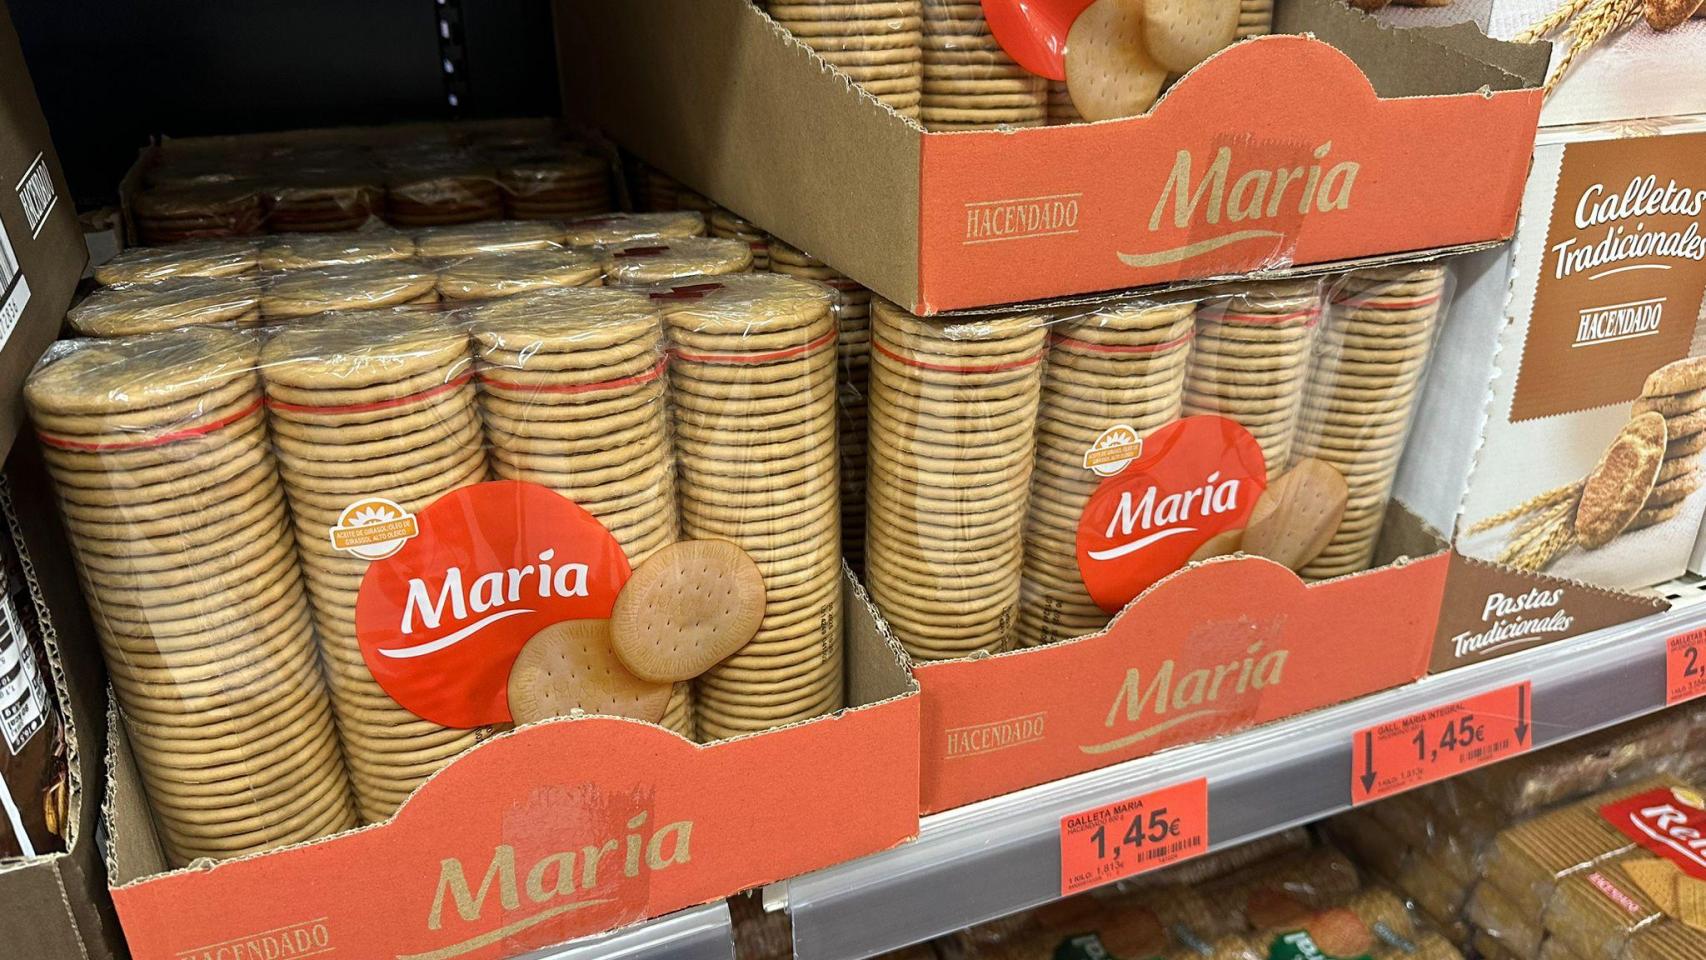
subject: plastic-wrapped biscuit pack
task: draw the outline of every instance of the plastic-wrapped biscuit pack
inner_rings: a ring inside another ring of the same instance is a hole
[[[1364,270],[1336,277],[1220,286],[1200,294],[1116,299],[1086,306],[926,321],[878,298],[872,311],[865,574],[877,605],[916,659],[934,660],[1050,643],[1096,633],[1132,598],[1192,562],[1240,552],[1273,560],[1313,582],[1373,568],[1396,473],[1450,286],[1444,266]]]
[[[1689,867],[1662,858],[1675,847],[1660,838],[1668,827],[1698,822],[1702,815],[1692,787],[1706,771],[1706,710],[1686,706],[1387,800],[1328,821],[1324,832],[1356,856],[1363,868],[1395,887],[1457,945],[1491,958],[1577,958],[1705,955],[1706,933],[1689,927],[1678,901]],[[1693,944],[1677,954],[1639,952],[1689,941]]]
[[[1037,909],[970,928],[937,943],[938,953],[949,960],[1027,960],[1031,958],[1173,960],[1272,960],[1276,958],[1369,958],[1373,960],[1460,960],[1465,955],[1411,911],[1403,899],[1389,888],[1367,881],[1352,862],[1336,849],[1316,844],[1307,832],[1298,828],[1223,854],[1211,855],[1123,883],[1071,897]]]
[[[579,714],[615,715],[659,724],[688,738],[730,738],[824,715],[845,706],[837,429],[839,360],[835,290],[816,281],[770,274],[693,275],[662,285],[601,286],[603,252],[555,245],[504,250],[525,231],[509,228],[446,240],[452,260],[386,260],[300,271],[303,312],[267,325],[245,315],[170,329],[128,318],[150,332],[60,341],[29,376],[25,399],[50,468],[121,711],[170,861],[234,857],[384,820],[443,765],[490,735],[520,724]],[[323,296],[325,271],[365,268],[416,272],[456,290],[446,304],[305,314],[310,299],[344,305],[355,295]],[[485,258],[524,265],[545,257],[582,284],[534,282],[494,269],[481,289],[467,267]],[[628,223],[640,232],[703,224],[697,215]],[[230,284],[253,277],[167,277],[159,285]],[[111,334],[101,315],[85,308],[81,326]]]
[[[564,220],[604,213],[615,208],[610,157],[539,122],[520,121],[427,130],[400,139],[388,132],[347,130],[328,137],[324,131],[280,134],[245,142],[165,143],[145,164],[132,201],[138,240],[151,247],[191,240],[271,234],[322,233],[360,230],[386,224],[406,228],[490,220]]]

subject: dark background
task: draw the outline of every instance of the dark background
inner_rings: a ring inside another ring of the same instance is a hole
[[[235,0],[7,0],[73,193],[81,208],[114,202],[118,182],[150,137],[234,133],[412,120],[558,115],[558,98],[549,0]],[[462,59],[451,78],[442,70],[440,15],[452,22],[451,56]]]

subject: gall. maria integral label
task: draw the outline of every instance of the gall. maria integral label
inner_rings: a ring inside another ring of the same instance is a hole
[[[1081,515],[1077,535],[1078,567],[1090,597],[1103,609],[1112,614],[1152,584],[1180,568],[1211,538],[1246,526],[1257,497],[1266,489],[1267,473],[1260,446],[1243,426],[1219,416],[1194,416],[1169,424],[1121,452],[1120,461],[1092,464],[1101,472],[1123,463],[1123,467],[1105,477],[1091,495]]]
[[[1644,379],[1655,369],[1689,354],[1706,289],[1706,171],[1698,161],[1706,152],[1706,134],[1582,142],[1565,148],[1510,417],[1517,422],[1631,401],[1639,395]]]
[[[545,487],[517,481],[494,481],[463,487],[441,497],[413,518],[418,531],[368,567],[357,595],[355,625],[363,659],[381,687],[402,706],[424,718],[450,727],[469,728],[511,721],[506,692],[508,675],[521,647],[541,629],[564,620],[606,619],[631,569],[618,543],[596,519],[570,500]]]
[[[1689,788],[1661,788],[1600,807],[1600,814],[1605,820],[1640,846],[1674,863],[1691,877],[1706,881],[1706,797]]]

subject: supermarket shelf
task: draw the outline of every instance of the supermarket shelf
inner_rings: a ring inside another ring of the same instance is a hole
[[[708,905],[671,914],[646,923],[608,934],[580,939],[555,947],[525,955],[515,960],[734,960],[731,916],[726,901],[718,901]]]
[[[1225,848],[1335,813],[1349,807],[1352,733],[1357,729],[1523,680],[1532,681],[1535,746],[1547,746],[1663,708],[1666,637],[1682,630],[1706,626],[1706,584],[1696,579],[1666,586],[1676,607],[1666,613],[1425,680],[1395,690],[1199,745],[1184,747],[926,818],[918,842],[773,886],[767,890],[766,907],[789,910],[798,960],[856,960],[1057,899],[1060,880],[1058,826],[1064,816],[1197,777],[1209,778],[1211,849]]]

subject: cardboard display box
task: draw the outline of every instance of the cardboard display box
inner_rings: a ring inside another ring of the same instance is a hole
[[[0,489],[25,579],[41,629],[66,731],[70,784],[65,852],[0,864],[0,940],[8,955],[33,960],[122,960],[127,954],[106,886],[106,872],[96,841],[103,776],[104,700],[99,655],[94,649],[93,634],[56,512],[46,498],[47,485],[34,444],[26,441],[12,451]]]
[[[607,717],[571,718],[537,724],[487,741],[446,766],[385,823],[242,859],[166,872],[136,768],[113,717],[112,779],[104,813],[110,836],[112,892],[134,955],[139,960],[204,960],[239,942],[256,956],[286,956],[317,951],[352,956],[500,958],[616,928],[893,846],[917,835],[919,694],[901,651],[876,620],[862,588],[847,580],[849,710],[789,727],[701,746],[649,724]]]
[[[1540,122],[1545,127],[1706,113],[1706,10],[1669,31],[1655,31],[1642,19],[1577,55],[1541,110]],[[1514,38],[1564,6],[1555,0],[1455,0],[1441,7],[1384,7],[1377,16],[1383,21],[1400,27],[1435,26],[1467,22],[1498,40]],[[1564,36],[1554,46],[1553,61],[1555,67],[1569,51],[1569,37]]]
[[[0,182],[8,185],[0,191],[0,457],[9,450],[24,419],[20,395],[23,379],[47,345],[55,339],[87,257],[81,229],[10,17],[0,10]]]
[[[1701,417],[1691,417],[1706,378],[1706,182],[1698,161],[1706,152],[1706,118],[1677,118],[1636,129],[1611,126],[1542,133],[1514,242],[1460,261],[1457,300],[1443,332],[1397,481],[1396,497],[1432,527],[1454,531],[1457,549],[1468,558],[1448,591],[1435,670],[1499,656],[1662,609],[1646,589],[1681,574],[1688,565],[1706,509],[1698,452]],[[1632,453],[1644,475],[1619,478],[1614,465]],[[1551,545],[1523,539],[1529,530],[1557,537]]]
[[[559,61],[566,113],[604,131],[656,167],[918,314],[1255,273],[1282,274],[1294,268],[1504,239],[1512,233],[1539,108],[1547,46],[1494,43],[1472,28],[1392,31],[1335,0],[1281,0],[1273,36],[1235,44],[1194,69],[1143,118],[1009,131],[929,133],[873,100],[746,0],[658,0],[626,5],[556,0]]]

